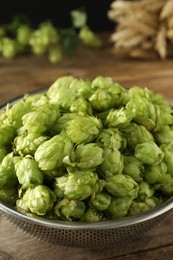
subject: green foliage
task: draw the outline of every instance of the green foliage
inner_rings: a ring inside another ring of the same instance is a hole
[[[102,43],[100,39],[87,25],[87,15],[85,11],[79,10],[74,10],[70,12],[71,18],[71,27],[66,29],[55,27],[51,20],[47,20],[43,21],[38,25],[36,27],[32,26],[30,21],[23,14],[15,16],[9,24],[5,24],[0,25],[0,52],[2,56],[6,59],[12,59],[19,55],[27,53],[33,54],[37,56],[41,56],[46,55],[51,64],[55,64],[61,62],[61,61],[65,55],[69,58],[73,56],[77,50],[80,42],[82,42],[86,47],[97,48],[101,47]]]

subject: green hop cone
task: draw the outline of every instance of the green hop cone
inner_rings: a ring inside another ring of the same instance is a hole
[[[118,129],[119,128],[109,128],[105,129],[106,128],[102,129],[96,140],[96,142],[100,144],[103,148],[104,147],[112,149],[117,149],[122,150],[126,148],[126,141],[124,137],[123,137],[121,133]]]
[[[32,29],[27,25],[22,25],[18,28],[17,33],[16,37],[17,39],[17,40],[20,44],[25,46],[29,44],[30,36],[31,38]]]
[[[31,49],[32,49],[33,54],[37,56],[41,56],[45,54],[46,52],[46,46],[40,43],[41,44],[34,44]]]
[[[111,202],[109,206],[106,211],[107,216],[108,214],[109,219],[117,219],[122,218],[128,215],[128,211],[133,201],[133,198],[129,196],[124,196],[126,197],[112,197]]]
[[[73,146],[70,140],[66,135],[60,134],[61,135],[56,135],[49,140],[42,143],[37,149],[34,156],[35,156],[35,159],[38,164],[40,169],[43,170],[52,170],[57,168],[58,167],[62,166],[64,157],[69,156],[71,153]]]
[[[84,97],[80,97],[76,99],[72,104],[70,108],[70,110],[72,113],[76,113],[80,115],[81,114],[86,114],[91,115],[92,113],[92,109],[90,103],[83,98]]]
[[[160,148],[161,148],[162,152],[164,153],[164,157],[163,162],[166,164],[167,168],[167,173],[171,174],[172,177],[173,175],[173,141],[169,142],[171,143],[162,144]]]
[[[36,133],[40,134],[43,133],[51,127],[60,116],[59,107],[55,105],[49,103],[45,103],[45,104],[41,106],[35,110],[30,112],[26,114],[22,117],[23,126],[24,130],[26,130],[30,133]]]
[[[165,174],[164,178],[162,178],[162,182],[160,186],[160,189],[162,193],[163,194],[167,196],[172,196],[173,194],[173,179],[171,175],[169,174]]]
[[[64,198],[64,193],[68,180],[68,176],[69,175],[65,174],[64,175],[59,177],[55,177],[55,180],[53,185],[54,189],[53,191],[57,198]]]
[[[93,92],[91,88],[91,83],[88,81],[83,80],[79,80],[71,76],[66,76],[68,77],[61,77],[52,84],[49,88],[47,93],[52,102],[58,104],[63,111],[68,112],[69,112],[70,108],[75,101],[79,97],[83,98],[87,101],[90,96],[91,96]]]
[[[143,162],[143,163],[151,165],[157,165],[163,160],[164,156],[164,154],[160,148],[153,142],[144,142],[146,143],[137,144],[135,148],[135,154],[136,158],[137,158]]]
[[[96,144],[94,143],[90,143],[88,144],[82,144],[78,145],[74,153],[74,158],[75,158],[73,162],[70,161],[69,157],[65,157],[63,161],[65,163],[68,165],[82,169],[94,169],[103,162],[103,149]]]
[[[138,160],[135,156],[130,155],[128,156],[124,156],[124,165],[123,172],[125,175],[129,175],[130,176],[137,182],[143,181],[142,180],[143,178],[144,166],[142,161]]]
[[[136,215],[150,210],[156,207],[161,204],[162,201],[160,199],[153,197],[149,198],[148,198],[144,201],[143,202],[139,201],[133,201],[131,206],[129,210],[129,215]]]
[[[37,162],[31,158],[27,157],[23,157],[25,158],[21,158],[15,165],[16,173],[19,183],[22,185],[23,189],[25,189],[31,187],[35,185],[38,185],[43,183],[43,174],[39,168]]]
[[[15,151],[21,155],[26,155],[28,154],[33,156],[39,146],[43,143],[49,139],[49,137],[43,135],[39,135],[36,133],[31,133],[27,134],[19,135],[14,139],[14,143]]]
[[[32,46],[32,50],[33,54],[37,56],[41,56],[45,54],[46,52],[46,46],[40,43],[41,44],[36,44]]]
[[[73,119],[77,118],[79,116],[75,113],[67,113],[63,114],[60,118],[58,118],[52,127],[51,132],[55,133],[53,134],[58,134],[64,129],[65,129],[68,124],[68,122],[72,120]]]
[[[121,197],[129,196],[133,198],[133,199],[137,197],[139,189],[139,187],[138,185],[130,176],[126,175],[119,174],[111,177],[106,178],[106,182],[105,187],[108,192],[114,196]]]
[[[24,204],[23,198],[19,198],[21,199],[17,199],[16,203],[16,207],[18,211],[24,213],[29,212],[29,209],[25,203]]]
[[[157,143],[161,145],[161,144],[168,143],[172,142],[173,138],[173,131],[170,126],[166,125],[164,126],[162,126],[159,131],[158,131],[153,134],[154,135],[154,139],[155,139]]]
[[[77,146],[75,153],[76,158],[77,162],[78,162],[76,166],[82,169],[95,168],[103,162],[103,149],[98,146],[98,145],[94,143],[90,143],[88,144],[82,144]]]
[[[59,40],[59,36],[57,30],[54,25],[53,25],[51,21],[46,21],[42,22],[39,26],[39,29],[38,29],[40,32],[44,45],[48,46],[48,45],[57,43]]]
[[[18,54],[19,50],[19,44],[16,40],[9,38],[5,37],[4,39],[3,37],[2,44],[2,48],[1,53],[2,51],[2,56],[7,59],[13,59]]]
[[[46,104],[48,104],[50,100],[49,99],[46,92],[42,92],[40,93],[28,94],[28,93],[24,95],[23,100],[25,100],[23,101],[32,105],[32,109],[34,109]]]
[[[12,187],[17,185],[17,179],[15,169],[15,163],[18,161],[18,157],[14,156],[13,157],[13,153],[8,153],[3,159],[0,165],[0,188]]]
[[[144,126],[136,124],[137,123],[130,123],[127,127],[123,128],[121,132],[126,140],[127,142],[127,146],[131,149],[132,149],[138,144],[146,142],[154,141],[154,139],[152,135]]]
[[[99,133],[101,128],[102,128],[102,124],[100,120],[93,116],[79,116],[69,121],[69,122],[65,130],[66,130],[66,133],[69,137],[73,143],[79,144],[84,142],[87,143],[92,141]]]
[[[134,112],[133,110],[129,110],[124,107],[117,109],[110,109],[106,119],[106,124],[110,127],[114,127],[123,128],[129,125],[132,120],[134,116]]]
[[[40,24],[38,29],[33,31],[30,38],[29,43],[34,54],[39,55],[44,55],[48,48],[51,44],[55,44],[57,43],[59,39],[58,34],[56,29],[52,24],[52,23],[48,21],[49,22],[44,22]]]
[[[110,77],[106,77],[98,76],[92,81],[91,88],[94,89],[109,89],[109,87],[115,84],[112,78]]]
[[[111,202],[111,196],[107,193],[103,192],[99,192],[101,193],[97,193],[93,198],[91,198],[90,202],[90,206],[95,208],[97,210],[101,211],[105,211],[109,206]]]
[[[148,165],[145,167],[144,174],[144,178],[148,184],[151,184],[162,183],[166,177],[167,173],[167,168],[166,164],[162,161],[160,164],[156,165]]]
[[[64,198],[71,199],[79,200],[83,200],[91,196],[100,190],[100,183],[97,174],[91,171],[81,171],[75,170],[71,172],[66,176],[63,176],[55,178],[56,180],[56,185],[55,189],[57,190],[56,195],[60,194],[60,196],[64,195]],[[56,189],[59,188],[60,190]]]
[[[62,219],[72,221],[72,220],[76,220],[80,219],[83,215],[86,207],[84,202],[83,201],[75,200],[63,199],[57,202],[59,203],[56,204],[54,209],[55,211],[56,216]]]
[[[50,98],[52,102],[57,104],[63,109],[66,111],[68,111],[73,102],[75,101],[76,97],[75,91],[71,88],[70,89],[70,85],[75,79],[75,78],[71,76],[66,76],[68,77],[61,77],[52,84],[49,88],[47,92],[48,97]]]
[[[127,108],[132,111],[134,111],[134,118],[135,122],[144,126],[149,130],[152,130],[155,126],[155,118],[151,117],[151,115],[154,115],[155,117],[155,110],[154,105],[151,100],[151,91],[150,91],[146,88],[143,89],[135,86],[136,87],[131,88],[128,93],[129,97],[129,101],[127,104]]]
[[[93,95],[90,96],[89,100],[95,110],[102,111],[111,108],[115,107],[119,107],[125,104],[126,102],[126,100],[127,94],[125,90],[120,84],[113,82],[113,80],[112,79],[108,77],[104,77],[98,76],[92,82],[91,88],[92,88],[95,90],[93,94]]]
[[[71,82],[70,86],[70,90],[71,88],[75,93],[77,98],[81,97],[85,99],[87,102],[89,98],[93,93],[93,90],[91,88],[91,82],[89,80],[75,79]]]
[[[38,186],[30,188],[27,189],[23,197],[23,202],[26,206],[32,213],[39,215],[44,215],[53,208],[54,204],[55,200],[56,202],[56,197],[52,190],[48,187],[44,185],[38,185]]]
[[[85,45],[92,48],[100,48],[102,45],[102,43],[99,37],[86,25],[84,26],[80,29],[79,36],[80,39],[83,43]]]
[[[98,211],[97,210],[93,208],[89,208],[83,215],[80,220],[82,222],[93,223],[102,221],[103,217],[103,213]]]
[[[93,108],[94,109],[98,111],[102,111],[110,108],[113,107],[113,101],[112,97],[109,93],[109,92],[103,89],[97,89],[94,93],[89,99],[90,102]]]
[[[49,61],[53,64],[59,63],[62,59],[62,50],[60,46],[58,45],[54,45],[56,46],[50,46],[48,50],[48,57]]]
[[[137,199],[140,201],[145,201],[147,198],[151,198],[154,194],[155,190],[145,181],[143,181],[139,183],[139,190]]]
[[[7,154],[2,161],[1,165],[2,163],[2,167],[3,166],[10,170],[11,171],[15,171],[15,165],[18,161],[20,157],[19,157],[13,154],[15,153],[11,152]]]
[[[17,129],[21,127],[22,125],[22,118],[26,113],[30,112],[32,108],[31,109],[31,104],[30,102],[26,102],[23,100],[16,102],[11,108],[7,107],[6,110],[7,117],[8,119],[8,123],[14,126],[15,129]]]
[[[70,14],[71,14],[72,22],[74,27],[76,28],[80,28],[84,26],[85,25],[86,25],[87,20],[87,16],[85,12],[81,10],[72,10]]]
[[[154,105],[155,109],[155,117],[156,125],[154,131],[159,131],[161,130],[163,126],[170,125],[172,125],[173,123],[172,107],[170,105],[164,96],[159,93],[153,92],[152,91],[151,99]],[[153,116],[153,114],[150,115]]]
[[[107,177],[122,173],[124,165],[123,160],[123,156],[118,149],[103,148],[103,155],[104,161],[99,165],[99,169],[101,172],[103,176]]]
[[[135,111],[134,121],[144,126],[150,131],[152,130],[154,132],[159,130],[163,127],[161,126],[172,124],[173,122],[172,110],[168,103],[164,98],[164,97],[146,88],[143,89],[139,87],[134,87],[129,90],[129,100],[130,100],[127,105],[128,108]]]

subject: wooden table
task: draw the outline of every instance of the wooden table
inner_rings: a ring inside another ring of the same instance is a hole
[[[51,65],[45,57],[37,58],[39,57],[23,56],[11,61],[0,59],[0,102],[2,103],[13,97],[27,92],[36,89],[48,86],[52,83],[59,77],[65,75],[71,75],[86,79],[92,79],[99,75],[106,76],[110,76],[115,80],[127,87],[138,85],[142,87],[147,87],[161,93],[173,104],[173,60],[160,61],[160,60],[141,61],[137,60],[121,60],[112,55],[110,46],[109,45],[100,50],[91,50],[80,47],[74,57],[70,59],[64,59],[59,65]],[[158,226],[147,233],[140,238],[121,247],[119,249],[115,248],[93,250],[77,248],[68,248],[56,245],[52,245],[45,242],[41,242],[25,234],[10,223],[4,217],[0,216],[0,260],[14,259],[17,260],[44,260],[65,259],[84,260],[127,259],[131,260],[144,259],[151,260],[155,259],[160,260],[173,260],[173,214]]]

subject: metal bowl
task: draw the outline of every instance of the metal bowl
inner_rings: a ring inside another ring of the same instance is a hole
[[[166,202],[152,210],[136,216],[130,217],[126,217],[122,219],[118,220],[113,220],[94,223],[66,222],[47,219],[37,216],[33,214],[25,214],[16,210],[15,208],[8,205],[0,201],[0,213],[10,220],[13,224],[26,233],[40,240],[49,242],[54,243],[59,245],[68,246],[88,248],[101,248],[114,247],[121,244],[128,242],[137,238],[141,236],[146,232],[150,230],[172,213],[173,205],[173,199],[171,198]]]
[[[161,205],[147,212],[134,216],[126,217],[122,219],[118,220],[114,220],[104,221],[96,223],[82,223],[77,221],[69,222],[48,219],[41,217],[35,215],[31,213],[27,213],[18,211],[15,207],[10,206],[0,200],[0,215],[4,216],[17,227],[22,230],[26,233],[40,240],[65,246],[70,246],[88,248],[101,248],[114,247],[124,243],[135,239],[141,236],[146,232],[150,230],[172,213],[173,205],[173,198],[171,198],[165,202]],[[24,96],[22,95],[6,102],[12,104]],[[30,94],[33,94],[45,91],[46,88],[30,92]],[[0,109],[4,108],[6,104],[0,105]]]

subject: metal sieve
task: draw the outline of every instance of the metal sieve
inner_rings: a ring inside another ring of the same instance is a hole
[[[20,212],[14,207],[12,207],[1,201],[0,202],[0,214],[8,219],[8,220],[25,233],[40,240],[60,245],[77,247],[90,248],[96,249],[97,248],[102,248],[115,247],[130,241],[136,239],[141,236],[146,232],[153,228],[173,212],[173,198],[171,198],[161,205],[147,212],[134,216],[126,217],[122,219],[118,220],[111,220],[94,223],[69,222],[54,220],[52,220],[37,216],[31,213]],[[0,109],[3,109],[7,103],[12,104],[24,96],[22,95],[16,97],[1,105]],[[43,88],[35,91],[29,92],[31,94],[43,92],[48,88]]]
[[[152,210],[136,216],[130,217],[126,217],[122,219],[118,220],[113,220],[95,223],[67,222],[52,220],[39,217],[33,214],[25,214],[16,210],[15,208],[11,207],[4,203],[0,201],[0,213],[6,217],[11,222],[17,227],[22,230],[26,233],[40,240],[60,245],[67,246],[79,247],[88,248],[101,248],[114,247],[121,244],[128,242],[137,238],[141,236],[146,232],[150,230],[167,217],[172,212],[173,206],[173,199],[171,198],[166,202],[156,208]]]

